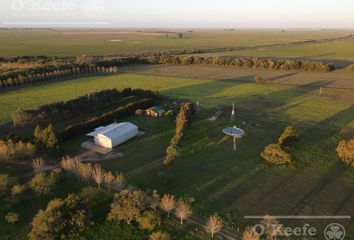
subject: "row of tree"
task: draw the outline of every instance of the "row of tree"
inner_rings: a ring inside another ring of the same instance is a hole
[[[87,132],[93,129],[106,124],[111,123],[119,119],[133,114],[138,109],[144,109],[150,107],[154,105],[156,100],[156,96],[151,98],[147,98],[135,101],[128,104],[112,111],[108,112],[96,117],[77,123],[72,124],[67,127],[63,130],[61,134],[62,140],[66,141],[67,140],[72,138],[76,136]]]
[[[51,65],[49,66],[37,68],[17,71],[5,72],[0,75],[0,88],[4,88],[34,83],[46,81],[56,80],[78,76],[90,74],[97,74],[118,73],[118,67],[114,66],[105,67],[101,66],[89,65],[71,65],[53,66]]]
[[[0,161],[3,160],[7,161],[5,160],[19,159],[27,157],[31,157],[35,154],[36,150],[36,146],[34,144],[27,142],[19,141],[7,140],[9,141],[0,140]]]
[[[113,187],[115,190],[119,190],[123,188],[125,181],[125,177],[120,172],[115,175],[111,173],[113,172],[104,170],[99,164],[92,165],[91,163],[82,163],[81,159],[77,157],[72,158],[68,156],[62,158],[61,163],[61,168],[68,172],[70,174],[74,176],[78,179],[82,181],[90,182],[94,181],[97,185],[100,190],[102,184],[109,189],[110,192]]]
[[[280,59],[261,59],[250,57],[244,57],[240,58],[236,57],[220,56],[211,56],[207,57],[199,56],[189,56],[167,55],[153,55],[145,58],[148,63],[157,64],[185,64],[183,65],[199,64],[225,66],[247,68],[267,69],[278,70],[287,70],[306,71],[325,72],[329,72],[335,70],[335,66],[334,65],[321,62],[309,61],[298,60]]]
[[[191,121],[195,114],[195,107],[193,103],[184,103],[181,107],[179,112],[176,118],[176,129],[175,134],[171,140],[169,146],[168,146],[166,151],[167,155],[163,163],[167,165],[172,163],[179,155],[180,149],[180,145],[186,129],[191,123]]]
[[[98,110],[119,102],[123,98],[133,96],[137,98],[144,98],[157,97],[159,93],[149,90],[125,88],[124,90],[111,89],[94,92],[70,100],[57,102],[39,106],[35,109],[23,110],[16,111],[12,116],[12,121],[14,126],[22,126],[42,124],[51,121],[55,121],[69,119],[80,114]]]

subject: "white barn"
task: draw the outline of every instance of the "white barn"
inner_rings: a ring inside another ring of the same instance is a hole
[[[106,148],[113,148],[127,141],[132,138],[136,137],[139,133],[138,128],[137,126],[131,123],[125,122],[121,123],[114,123],[107,126],[101,127],[96,128],[95,131],[92,132],[86,135],[89,136],[94,137],[94,142],[98,145],[102,146]]]

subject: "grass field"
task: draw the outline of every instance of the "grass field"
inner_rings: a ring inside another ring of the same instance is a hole
[[[244,50],[223,52],[219,52],[211,54],[199,54],[204,56],[215,55],[238,56],[255,56],[260,57],[283,58],[294,58],[316,60],[329,62],[334,64],[337,66],[344,67],[348,65],[353,63],[354,59],[354,42],[352,38],[351,40],[330,42],[304,45],[283,46],[271,48],[260,48],[249,50]]]
[[[185,32],[183,39],[177,39],[176,35],[172,34],[166,39],[164,33],[148,32],[139,32],[135,31],[125,32],[122,30],[74,30],[13,31],[11,30],[0,30],[0,56],[39,55],[62,56],[74,56],[86,54],[92,54],[96,55],[105,54],[121,54],[157,51],[199,49],[233,47],[285,43],[315,39],[321,39],[345,36],[353,32],[343,30],[333,31],[308,30],[304,31],[298,30],[291,30],[283,32],[279,30],[236,30],[232,31],[228,30],[195,30],[191,31],[183,30],[175,30]],[[318,55],[331,53],[341,58],[347,59],[350,50],[342,52],[342,47],[337,45],[329,50],[325,48],[320,51]],[[349,49],[353,49],[353,42],[348,42]],[[303,51],[305,57],[306,47]]]
[[[1,123],[8,121],[12,112],[19,108],[32,108],[39,104],[68,99],[94,91],[110,88],[138,87],[156,90],[171,98],[188,99],[200,102],[200,109],[197,118],[183,140],[182,155],[171,167],[166,167],[162,163],[166,148],[174,132],[174,120],[169,118],[149,119],[133,116],[121,120],[132,122],[148,130],[147,134],[121,146],[116,150],[125,154],[122,158],[107,161],[100,163],[107,169],[123,172],[127,177],[128,182],[145,189],[157,189],[161,192],[195,198],[194,208],[197,215],[203,217],[212,212],[250,214],[261,215],[265,214],[280,215],[353,215],[354,170],[344,166],[337,157],[335,149],[340,139],[353,135],[354,123],[354,106],[353,91],[354,83],[348,73],[297,73],[221,68],[211,68],[180,66],[146,66],[121,69],[134,72],[108,76],[88,77],[75,80],[60,81],[34,86],[29,86],[0,93]],[[290,149],[294,162],[287,166],[275,167],[264,163],[259,155],[265,145],[276,141],[284,127],[291,122],[297,127],[300,140]],[[236,124],[246,130],[247,134],[238,144],[239,150],[234,153],[231,139],[222,135],[222,129],[230,124],[230,116],[224,113],[215,123],[207,120],[218,109],[229,111],[232,101],[236,101],[237,111]],[[0,215],[0,234],[6,236],[15,231],[21,233],[27,232],[31,214],[44,206],[46,198],[37,203],[31,203],[33,211],[19,210],[24,216],[24,221],[16,227],[9,227],[3,222],[3,215]],[[30,170],[25,167],[20,168],[15,165],[1,163],[1,172],[10,172],[14,175],[22,176]],[[70,191],[77,192],[82,185],[63,183],[53,196],[63,196]],[[85,137],[82,136],[65,143],[62,154],[75,152],[79,144]],[[109,224],[98,222],[95,229],[106,229],[103,234],[109,239],[122,229],[111,228]],[[260,74],[271,80],[269,84],[255,84],[252,79],[255,74]],[[327,88],[325,96],[318,96],[319,85]],[[342,222],[352,233],[354,228],[352,222]],[[310,222],[322,229],[327,221]],[[89,239],[97,239],[98,233],[87,232]],[[205,239],[205,235],[194,235],[190,239]],[[190,229],[182,229],[179,234],[194,232]],[[300,222],[293,221],[285,223],[296,224]],[[7,211],[6,206],[2,206],[3,212]]]

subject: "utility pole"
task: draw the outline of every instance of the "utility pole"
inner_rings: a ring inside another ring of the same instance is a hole
[[[235,102],[233,102],[232,110],[231,115],[231,123],[234,123],[235,121]]]

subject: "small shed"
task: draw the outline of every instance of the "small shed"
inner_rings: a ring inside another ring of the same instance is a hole
[[[95,129],[96,130],[86,135],[94,137],[94,140],[96,144],[107,148],[113,148],[127,141],[132,138],[136,137],[139,133],[138,127],[135,125],[131,123],[125,122],[121,123],[114,123],[107,126],[100,127]]]
[[[166,111],[156,106],[155,106],[153,107],[152,107],[146,110],[146,114],[149,116],[156,117],[160,117],[164,115],[165,112]]]

